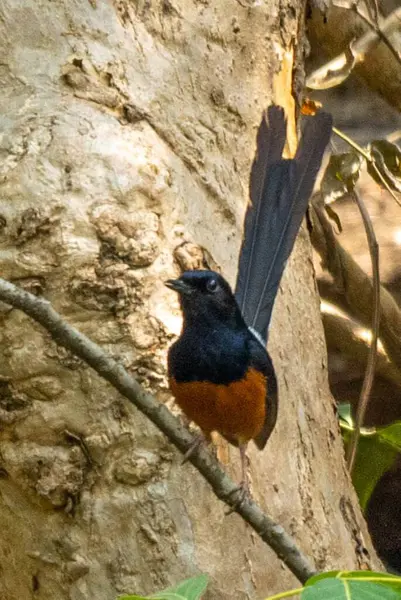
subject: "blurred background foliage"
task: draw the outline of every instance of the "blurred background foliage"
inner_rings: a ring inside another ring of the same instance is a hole
[[[371,256],[360,212],[351,191],[355,182],[358,194],[368,210],[379,246],[381,284],[392,296],[396,303],[382,318],[374,382],[363,424],[353,478],[377,551],[388,568],[401,573],[401,359],[401,338],[399,334],[401,297],[401,112],[401,96],[397,91],[401,86],[401,26],[400,22],[393,47],[393,57],[388,47],[381,56],[377,45],[365,56],[363,62],[350,65],[351,74],[341,83],[329,89],[309,90],[308,97],[321,103],[334,117],[335,126],[379,161],[384,162],[384,175],[393,191],[393,195],[377,183],[378,179],[360,155],[354,153],[348,144],[337,136],[333,135],[332,150],[335,155],[331,173],[326,174],[325,197],[331,202],[327,216],[335,240],[367,275],[372,276]],[[331,390],[339,406],[345,442],[349,443],[364,377],[371,338],[369,315],[370,297],[356,299],[349,290],[347,276],[340,282],[338,265],[330,265],[319,243],[315,243],[314,259],[322,302],[322,314],[327,343],[329,378]],[[375,6],[339,0],[335,2],[319,2],[319,11],[315,5],[311,6],[308,35],[311,45],[307,68],[308,77],[347,48],[354,49],[356,39],[369,29],[355,11],[359,10],[374,20]],[[378,6],[382,20],[401,8],[401,0],[380,0]],[[349,14],[357,23],[337,33],[336,27]],[[374,72],[382,71],[383,79],[378,86]],[[361,285],[360,296],[366,295],[366,290]],[[366,310],[359,305],[366,300]]]

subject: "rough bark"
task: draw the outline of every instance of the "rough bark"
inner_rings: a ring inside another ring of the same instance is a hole
[[[165,350],[179,327],[178,306],[161,281],[178,270],[173,254],[188,265],[199,259],[185,241],[202,246],[233,282],[256,128],[262,110],[273,98],[286,106],[290,117],[290,148],[294,145],[294,103],[291,94],[294,61],[303,20],[302,2],[191,2],[187,0],[155,2],[106,1],[53,3],[7,0],[0,7],[2,137],[1,141],[0,268],[2,276],[47,297],[68,320],[115,356],[160,400],[169,402],[165,373]],[[213,581],[207,598],[258,598],[296,583],[272,554],[236,516],[229,517],[193,468],[180,465],[180,457],[159,433],[84,365],[59,347],[22,313],[1,306],[0,419],[0,524],[0,598],[112,600],[119,592],[150,592],[198,572],[209,572]],[[264,453],[250,451],[254,495],[298,540],[318,568],[352,568],[370,562],[363,549],[372,550],[345,468],[334,406],[327,387],[327,363],[308,238],[304,230],[290,261],[274,313],[270,348],[278,371],[281,394],[279,423]],[[237,450],[223,445],[219,453],[232,473],[239,476]]]

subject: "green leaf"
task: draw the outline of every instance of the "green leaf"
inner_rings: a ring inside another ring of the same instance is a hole
[[[354,486],[357,492],[362,509],[365,510],[369,499],[377,483],[384,473],[393,466],[398,451],[390,444],[383,440],[379,432],[376,431],[373,435],[361,435],[359,441],[355,465],[352,476]]]
[[[341,424],[341,426],[343,422],[347,427],[354,429],[354,424],[353,419],[351,413],[351,405],[348,403],[340,403],[337,409]]]
[[[186,596],[167,591],[162,591],[156,595],[147,597],[148,599],[157,600],[186,600]]]
[[[208,585],[208,576],[203,574],[183,581],[176,586],[167,589],[150,596],[142,597],[144,596],[132,595],[120,596],[118,600],[150,600],[148,599],[157,600],[200,600]]]
[[[187,600],[199,600],[202,596],[206,589],[208,584],[208,576],[204,574],[185,580],[176,586],[165,590],[156,596],[152,596],[153,599],[162,599],[175,600],[175,597],[170,594],[174,594],[180,598]]]
[[[384,428],[378,428],[377,432],[381,440],[388,443],[394,448],[400,452],[401,452],[401,422],[396,422],[391,425]]]
[[[366,571],[345,572],[337,571],[332,571],[315,576],[309,579],[301,595],[301,600],[372,600],[376,598],[379,600],[400,600],[401,596],[401,578],[385,573]]]
[[[396,458],[398,453],[401,452],[401,422],[397,422],[387,427],[374,429],[361,429],[361,435],[359,440],[355,465],[352,476],[353,483],[358,495],[362,509],[365,510],[370,497],[375,487],[382,475],[392,467]],[[345,446],[348,444],[351,438],[351,432],[353,428],[351,415],[347,405],[340,405],[338,410],[340,417],[340,424],[342,429]]]
[[[142,596],[134,595],[126,595],[122,596],[120,596],[119,595],[118,600],[146,600],[146,597]]]
[[[379,572],[366,570],[352,571],[344,571],[334,570],[317,574],[308,579],[305,585],[308,586],[313,584],[318,581],[325,579],[332,579],[332,578],[348,580],[360,580],[388,585],[401,590],[401,577],[385,572]]]
[[[339,579],[326,579],[320,581],[313,585],[304,589],[301,595],[301,600],[396,600],[400,600],[401,596],[399,592],[381,585],[365,581],[351,581]]]

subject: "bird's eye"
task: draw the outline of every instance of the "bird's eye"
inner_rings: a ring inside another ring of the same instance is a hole
[[[218,287],[218,283],[217,283],[216,279],[212,278],[213,279],[208,280],[206,286],[207,290],[212,293],[216,291]]]

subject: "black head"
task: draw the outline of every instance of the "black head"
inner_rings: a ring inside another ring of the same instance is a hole
[[[165,281],[165,285],[179,294],[180,298],[180,302],[185,321],[190,322],[195,322],[201,319],[204,323],[216,321],[243,326],[243,321],[232,291],[229,285],[223,277],[214,271],[203,270],[185,271],[178,279]]]

